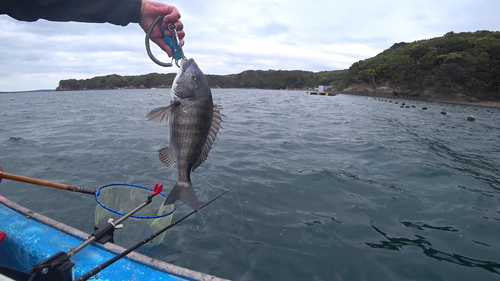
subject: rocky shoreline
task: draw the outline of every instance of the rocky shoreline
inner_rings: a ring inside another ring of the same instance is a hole
[[[354,84],[341,92],[343,94],[364,96],[396,99],[409,100],[427,101],[447,103],[467,105],[472,105],[486,107],[500,108],[500,101],[484,101],[467,95],[458,90],[456,94],[443,94],[431,90],[419,91],[414,91],[399,87],[381,86],[377,86],[362,84]]]

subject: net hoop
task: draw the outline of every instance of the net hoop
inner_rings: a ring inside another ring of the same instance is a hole
[[[153,189],[148,187],[134,184],[120,183],[111,183],[113,184],[108,184],[101,187],[95,192],[95,198],[98,204],[105,209],[109,211],[122,216],[126,214],[125,213],[117,211],[105,205],[100,201],[98,197],[101,191],[101,189],[112,186],[130,186],[145,189],[150,191],[153,192]],[[131,215],[131,217],[141,219],[155,219],[165,217],[170,215],[173,214],[176,209],[176,206],[174,202],[174,206],[172,210],[172,211],[162,215],[151,216],[147,216]],[[167,195],[162,192],[157,195],[160,195],[166,198],[169,196]]]

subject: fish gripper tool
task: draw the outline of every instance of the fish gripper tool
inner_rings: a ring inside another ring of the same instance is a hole
[[[180,43],[177,32],[177,26],[173,23],[168,23],[168,30],[171,34],[171,37],[168,37],[166,34],[167,29],[160,25],[162,32],[163,36],[166,43],[168,44],[172,51],[172,62],[166,63],[160,61],[152,54],[149,43],[151,34],[155,27],[159,22],[163,20],[163,16],[158,16],[153,22],[150,27],[146,35],[145,41],[146,45],[146,50],[150,58],[157,64],[166,67],[170,67],[174,65],[172,63],[175,59],[175,63],[179,68],[179,60],[186,59],[181,46],[180,47]]]

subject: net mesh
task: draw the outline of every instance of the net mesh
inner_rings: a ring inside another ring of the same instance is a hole
[[[175,208],[174,204],[162,205],[167,196],[161,192],[160,194],[152,198],[152,202],[123,222],[124,228],[114,231],[114,242],[125,247],[129,247],[160,230],[171,223]],[[109,218],[113,218],[116,222],[122,215],[127,213],[146,201],[148,196],[152,194],[152,189],[141,186],[129,184],[111,184],[100,188],[96,194],[97,204],[95,212],[95,223],[96,225],[102,222],[107,222]],[[156,246],[163,242],[166,232],[164,232],[150,242],[148,246]]]

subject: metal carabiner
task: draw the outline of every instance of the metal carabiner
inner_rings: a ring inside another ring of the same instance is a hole
[[[179,40],[177,32],[177,26],[173,23],[168,24],[168,29],[172,35],[170,39],[165,33],[166,29],[162,26],[160,26],[164,37],[165,42],[168,44],[172,51],[172,61],[175,60],[175,64],[180,68],[178,61],[182,59],[186,59],[183,52],[181,47],[179,44]],[[150,46],[150,42],[149,44],[151,34],[155,27],[159,22],[163,20],[163,16],[158,16],[153,22],[150,27],[146,35],[145,41],[147,54],[155,63],[161,66],[168,67],[173,66],[172,62],[170,63],[166,63],[162,62],[155,58],[151,51]]]
[[[166,29],[162,26],[160,26],[165,40],[167,44],[171,47],[173,55],[171,60],[175,60],[176,65],[179,67],[178,61],[182,59],[185,59],[181,46],[179,44],[180,41],[178,37],[177,31],[177,27],[175,23],[169,23],[168,28],[168,29],[171,33],[171,38],[167,37],[165,33]]]

